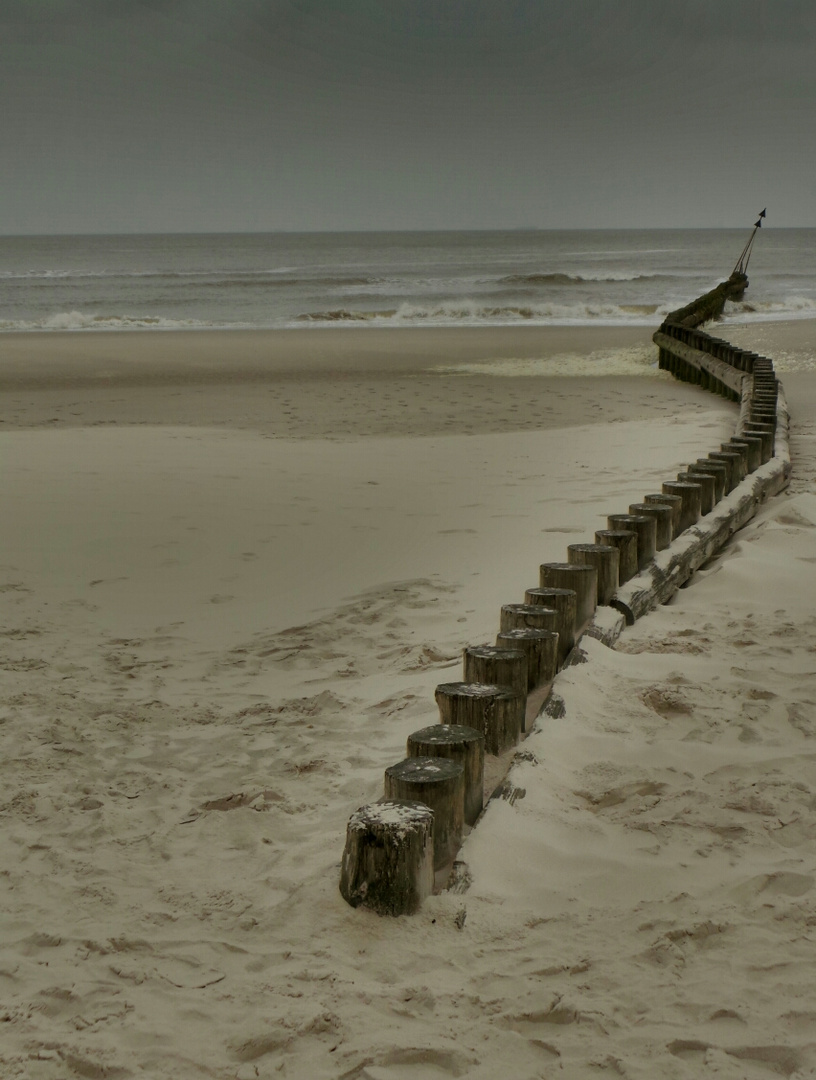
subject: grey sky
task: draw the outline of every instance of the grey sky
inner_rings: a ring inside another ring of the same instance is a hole
[[[405,228],[744,226],[767,203],[771,225],[816,226],[816,7],[811,0],[423,0],[0,0],[0,232]]]

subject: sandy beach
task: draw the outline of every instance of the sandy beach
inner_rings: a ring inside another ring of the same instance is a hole
[[[777,361],[792,411],[793,483],[668,605],[627,630],[615,649],[587,641],[588,661],[558,675],[563,718],[543,717],[525,742],[519,798],[494,801],[461,850],[473,878],[467,892],[434,895],[416,917],[388,920],[346,905],[336,888],[348,815],[381,795],[383,769],[403,757],[407,734],[436,720],[433,687],[460,677],[462,647],[494,639],[501,604],[521,601],[544,561],[565,559],[566,544],[581,541],[734,433],[736,406],[660,373],[646,328],[351,329],[254,332],[5,334],[0,339],[0,490],[3,498],[0,645],[1,830],[0,1071],[4,1077],[299,1078],[562,1077],[816,1077],[811,963],[816,881],[812,778],[816,492],[816,364],[811,321],[715,329]]]

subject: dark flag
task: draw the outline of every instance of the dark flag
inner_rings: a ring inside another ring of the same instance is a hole
[[[766,208],[759,214],[759,218],[764,218],[766,215]]]
[[[755,224],[754,228],[757,229],[761,227],[762,222],[760,217]]]

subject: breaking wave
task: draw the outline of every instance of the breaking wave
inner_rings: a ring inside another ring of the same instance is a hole
[[[528,285],[566,285],[592,283],[608,283],[649,280],[665,276],[661,274],[645,274],[625,272],[605,271],[601,273],[572,274],[560,272],[546,273],[514,274],[499,278],[501,284]]]
[[[293,268],[258,270],[184,270],[138,271],[118,269],[100,270],[52,270],[0,271],[0,280],[12,282],[117,279],[136,279],[144,281],[187,283],[196,288],[265,287],[275,288],[290,287],[318,287],[322,288],[372,286],[380,285],[389,280],[379,276],[352,274],[322,275],[311,275],[296,272]]]
[[[639,304],[623,305],[607,303],[587,303],[571,305],[552,303],[529,305],[514,304],[502,305],[486,305],[470,300],[459,300],[427,305],[404,303],[397,308],[368,311],[340,308],[324,311],[309,312],[297,316],[296,322],[322,323],[359,322],[399,325],[434,325],[467,324],[473,325],[529,323],[573,325],[626,323],[636,325],[648,325],[659,320],[670,308],[663,309],[654,304]]]
[[[371,312],[357,311],[341,308],[324,311],[307,313],[296,316],[296,322],[314,322],[318,323],[325,322],[366,322],[379,319],[386,319],[394,317],[397,313],[397,309],[384,310]]]
[[[652,303],[614,303],[590,302],[567,304],[553,302],[493,304],[471,299],[420,303],[405,302],[395,307],[372,309],[337,307],[289,316],[271,313],[268,319],[227,317],[219,319],[174,318],[158,315],[106,314],[76,310],[56,312],[39,319],[0,319],[0,332],[55,331],[155,331],[272,328],[363,326],[396,327],[425,326],[475,326],[550,325],[556,326],[609,325],[656,327],[677,304],[671,300],[659,305]],[[721,320],[724,325],[732,325],[816,318],[816,299],[808,296],[792,296],[784,299],[727,303]]]
[[[794,319],[816,318],[816,298],[801,296],[790,296],[783,299],[762,301],[746,300],[739,302],[727,301],[722,316],[722,322],[743,322],[776,321]]]
[[[119,331],[142,330],[184,330],[228,328],[242,328],[241,324],[221,324],[191,319],[172,319],[155,316],[131,316],[127,315],[111,316],[73,311],[53,314],[41,321],[23,320],[0,320],[0,331],[10,332],[19,331],[61,331],[114,330]]]

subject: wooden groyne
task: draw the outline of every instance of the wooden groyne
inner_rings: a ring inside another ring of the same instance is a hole
[[[729,448],[709,453],[707,472],[720,461],[727,465],[730,458],[746,470],[738,480],[729,468],[727,496],[716,504],[707,515],[679,535],[668,550],[657,554],[638,576],[621,585],[609,605],[623,617],[616,619],[610,612],[587,631],[610,644],[626,626],[661,603],[667,602],[689,577],[754,516],[761,504],[787,487],[790,478],[789,415],[785,396],[770,359],[740,348],[700,330],[677,321],[677,316],[691,311],[693,304],[669,316],[653,336],[659,351],[659,366],[678,378],[739,403],[739,414]]]
[[[558,697],[551,693],[559,669],[583,659],[579,640],[584,633],[612,646],[625,627],[666,601],[755,514],[762,503],[788,486],[791,468],[787,403],[771,360],[705,333],[700,326],[721,314],[726,300],[740,299],[749,282],[739,268],[715,289],[668,316],[654,335],[660,369],[736,403],[738,413],[733,437],[637,503],[608,518],[609,529],[596,532],[595,543],[569,545],[566,562],[540,566],[540,588],[527,590],[524,604],[505,604],[496,644],[464,648],[463,682],[440,685],[435,693],[441,714],[437,738],[429,728],[408,737],[407,759],[386,769],[384,799],[356,811],[349,820],[339,888],[348,903],[392,915],[413,913],[435,885],[441,888],[464,877],[454,863],[464,824],[475,824],[481,803],[474,778],[484,775],[484,754],[497,758],[514,747],[542,713],[558,715]],[[492,797],[514,798],[512,766]]]
[[[672,312],[664,323],[680,326],[693,329],[720,316],[727,300],[741,300],[749,283],[746,273],[735,270],[726,281],[722,282],[709,292],[697,298],[682,308]]]

